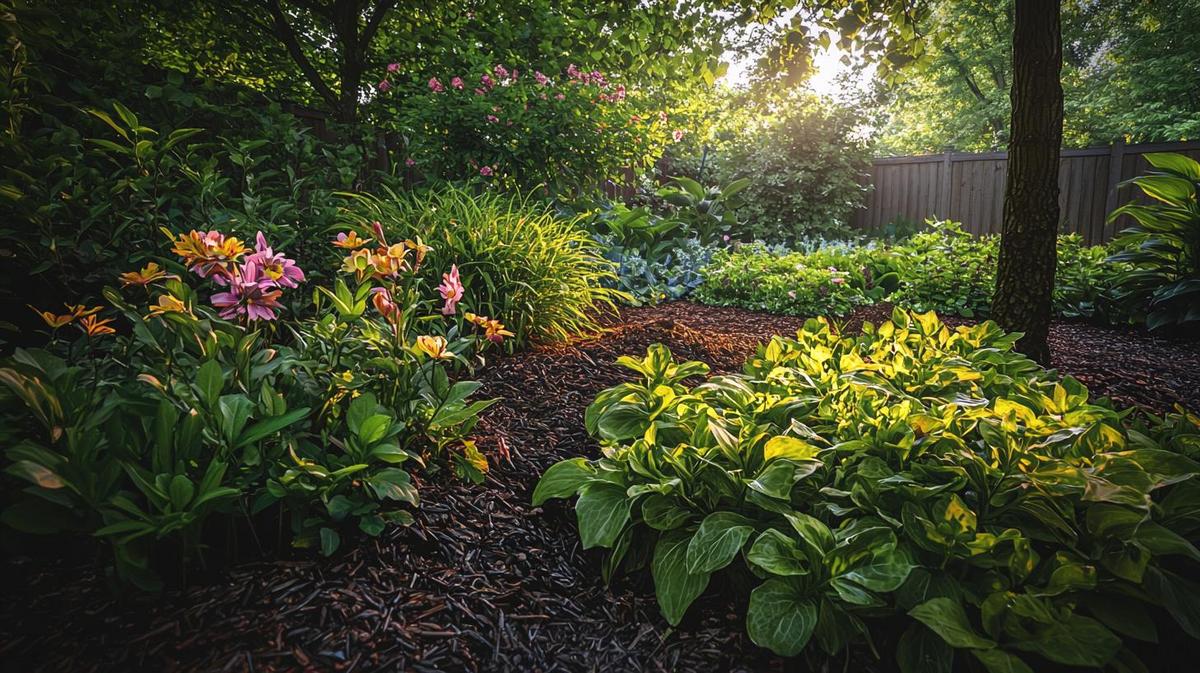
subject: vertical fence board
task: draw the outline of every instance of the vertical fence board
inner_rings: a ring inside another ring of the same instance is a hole
[[[934,217],[962,221],[965,229],[975,234],[1000,233],[1002,224],[1007,160],[1006,152],[967,154],[949,152],[938,155],[881,158],[874,162],[864,180],[874,186],[863,207],[851,216],[851,226],[865,230],[877,229],[899,218],[920,222]],[[1089,244],[1104,243],[1128,223],[1119,221],[1111,225],[1106,222],[1108,213],[1135,197],[1132,188],[1117,188],[1120,183],[1145,172],[1148,166],[1143,155],[1154,152],[1178,152],[1200,160],[1200,142],[1187,142],[1128,145],[1120,143],[1111,147],[1063,151],[1059,179],[1062,232],[1079,232]]]

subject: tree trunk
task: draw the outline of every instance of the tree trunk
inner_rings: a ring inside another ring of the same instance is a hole
[[[1011,93],[1012,110],[1003,221],[996,286],[991,315],[1004,329],[1025,333],[1016,348],[1044,365],[1049,363],[1048,331],[1052,312],[1052,298],[1056,261],[1056,237],[1059,220],[1058,181],[1063,114],[1063,96],[1060,78],[1062,48],[1059,0],[1016,0],[1013,39],[1013,77]]]

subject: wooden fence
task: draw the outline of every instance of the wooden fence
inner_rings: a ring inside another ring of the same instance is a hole
[[[965,229],[979,235],[1001,232],[1007,152],[979,154],[949,153],[934,155],[881,158],[874,161],[868,179],[874,188],[867,198],[867,206],[855,212],[851,222],[856,229],[875,229],[899,218],[921,223],[927,218],[948,219],[962,222]],[[1127,224],[1121,221],[1106,224],[1107,214],[1132,198],[1137,190],[1133,188],[1117,189],[1120,183],[1144,172],[1149,167],[1142,155],[1155,152],[1179,152],[1200,160],[1200,142],[1126,145],[1122,142],[1110,147],[1063,151],[1059,177],[1061,216],[1060,231],[1080,233],[1089,244],[1103,243]]]

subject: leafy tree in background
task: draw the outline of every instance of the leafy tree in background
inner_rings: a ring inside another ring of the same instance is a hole
[[[1200,72],[1195,67],[1200,51],[1192,37],[1200,28],[1200,2],[1193,0],[1116,0],[1109,2],[1066,1],[1062,3],[1064,118],[1064,147],[1083,147],[1108,144],[1123,139],[1132,142],[1170,141],[1197,137],[1200,127]],[[1003,149],[1008,141],[1009,92],[1012,77],[1011,38],[1013,27],[1013,1],[964,0],[937,3],[919,28],[931,44],[926,58],[907,70],[904,83],[892,89],[879,140],[879,151],[889,154],[913,154],[953,150],[982,151]]]

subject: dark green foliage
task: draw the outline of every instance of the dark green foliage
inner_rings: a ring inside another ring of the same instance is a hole
[[[604,447],[604,458],[567,460],[548,469],[533,495],[534,503],[581,494],[576,510],[584,545],[610,549],[605,567],[637,573],[650,561],[658,601],[669,624],[678,624],[693,600],[714,583],[739,588],[734,576],[750,583],[746,628],[752,641],[786,656],[804,654],[811,669],[874,654],[908,672],[966,669],[974,659],[991,671],[1043,670],[1058,665],[1097,669],[1117,665],[1144,670],[1132,648],[1166,629],[1199,640],[1200,589],[1184,578],[1200,564],[1200,521],[1192,505],[1200,495],[1200,418],[1184,411],[1135,423],[1104,400],[1092,400],[1082,383],[1041,368],[1012,349],[1016,339],[989,322],[950,330],[933,315],[896,310],[890,321],[854,336],[838,335],[826,321],[810,320],[794,339],[776,337],[747,362],[742,375],[715,376],[695,387],[684,382],[709,370],[702,362],[675,363],[665,346],[651,346],[644,359],[620,358],[639,378],[602,392],[587,411],[586,426]]]
[[[1150,329],[1200,321],[1200,208],[1197,204],[1197,187],[1200,183],[1200,162],[1179,154],[1147,154],[1146,159],[1157,170],[1129,181],[1154,201],[1148,204],[1130,203],[1114,211],[1110,220],[1128,214],[1136,223],[1121,232],[1111,244],[1119,250],[1109,261],[1127,264],[1126,269],[1115,278],[1114,299],[1130,314],[1144,320]]]

